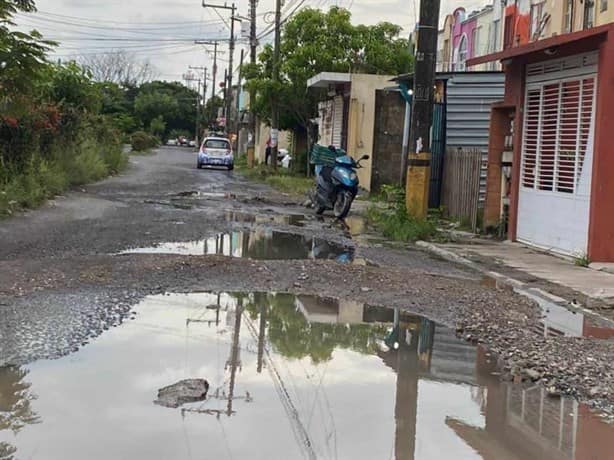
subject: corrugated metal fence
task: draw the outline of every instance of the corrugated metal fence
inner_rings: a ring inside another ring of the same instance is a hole
[[[500,72],[461,72],[448,74],[446,86],[447,109],[446,118],[446,148],[478,149],[482,152],[483,160],[487,159],[491,108],[492,104],[503,99],[505,75]],[[486,164],[484,160],[480,178],[480,188],[479,201],[481,207],[485,201],[487,173]],[[446,78],[446,74],[442,74],[442,78]]]
[[[478,199],[480,192],[480,172],[484,164],[481,149],[449,149],[446,153],[443,173],[442,202],[447,217],[451,217],[471,226],[472,231],[476,232],[478,225],[478,211],[480,206]]]

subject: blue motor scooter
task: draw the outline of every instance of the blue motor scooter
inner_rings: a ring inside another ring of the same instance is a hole
[[[316,182],[315,205],[316,213],[319,215],[323,214],[325,210],[333,210],[335,217],[342,219],[348,215],[352,204],[358,192],[359,179],[355,169],[361,168],[360,162],[371,158],[366,154],[357,161],[348,155],[336,157],[334,166],[316,166]],[[330,145],[329,149],[335,152],[335,147]]]

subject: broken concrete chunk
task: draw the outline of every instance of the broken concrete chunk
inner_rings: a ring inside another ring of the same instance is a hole
[[[187,379],[163,388],[158,391],[158,398],[153,403],[166,407],[173,408],[178,408],[184,404],[189,403],[204,401],[206,398],[209,387],[208,381],[204,379]]]

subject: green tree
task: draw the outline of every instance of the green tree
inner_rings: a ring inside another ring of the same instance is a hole
[[[159,137],[163,137],[164,134],[166,129],[166,123],[161,115],[151,120],[149,127],[150,133],[154,135]]]
[[[197,92],[177,82],[169,82],[156,81],[143,84],[138,89],[138,93],[134,100],[134,111],[136,116],[144,126],[149,126],[153,119],[161,115],[166,125],[165,134],[173,130],[186,130],[193,132],[196,119],[196,110]],[[127,94],[130,95],[131,89]]]
[[[99,113],[102,99],[101,94],[88,71],[87,71],[72,61],[66,64],[55,64],[47,66],[44,74],[44,78],[40,84],[40,91],[43,99],[62,106],[66,106],[94,113]]]
[[[328,12],[309,8],[304,9],[285,24],[281,42],[281,83],[275,84],[272,80],[273,50],[270,45],[266,46],[260,55],[258,64],[245,66],[244,71],[247,81],[247,87],[256,91],[257,96],[252,107],[257,115],[266,120],[270,118],[272,98],[275,94],[281,105],[280,128],[285,129],[306,129],[309,120],[317,114],[317,103],[323,94],[307,90],[307,80],[320,72],[357,72],[394,75],[411,71],[414,59],[410,53],[408,40],[399,37],[402,28],[387,22],[373,26],[353,26],[349,10],[333,6]]]
[[[160,92],[142,92],[136,97],[134,107],[135,113],[145,126],[149,126],[152,120],[160,116],[164,119],[167,118],[175,117],[178,110],[178,104],[175,98],[168,94]]]
[[[204,112],[204,121],[207,126],[211,126],[216,124],[218,113],[219,108],[223,107],[223,99],[217,96],[215,96],[206,101]]]
[[[46,54],[56,43],[43,39],[38,31],[24,32],[13,30],[14,23],[12,19],[14,14],[18,12],[32,12],[36,10],[33,0],[0,0],[0,99],[10,98],[20,94],[31,92],[33,80],[38,79],[40,72],[44,70],[47,64]]]

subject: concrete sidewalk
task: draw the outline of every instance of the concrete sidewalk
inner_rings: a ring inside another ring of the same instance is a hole
[[[487,240],[476,239],[463,243],[454,243],[438,244],[418,242],[419,246],[444,258],[470,266],[484,273],[497,272],[497,266],[516,270],[531,276],[579,293],[585,296],[590,300],[614,306],[614,274],[603,270],[608,266],[594,265],[598,269],[578,267],[571,261],[530,248],[521,244],[508,242],[499,242]],[[516,281],[511,277],[512,285]],[[517,284],[524,284],[518,280]]]

